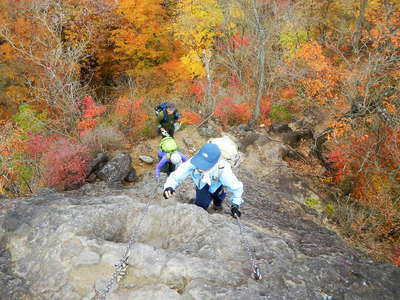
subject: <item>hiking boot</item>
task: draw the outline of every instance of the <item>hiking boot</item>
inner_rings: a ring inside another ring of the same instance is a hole
[[[223,210],[223,206],[222,205],[218,205],[218,206],[214,204],[212,206],[213,210],[214,210],[218,212],[224,211]]]

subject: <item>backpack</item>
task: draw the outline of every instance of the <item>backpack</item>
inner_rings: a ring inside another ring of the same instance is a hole
[[[166,122],[168,117],[167,110],[168,104],[171,102],[164,102],[154,107],[154,109],[157,117],[162,110],[163,113],[163,118],[162,122]],[[176,120],[180,118],[178,111],[175,109],[173,113],[174,115],[174,119]]]
[[[234,168],[238,167],[241,161],[240,151],[239,153],[238,148],[238,147],[234,141],[227,136],[222,136],[224,137],[211,139],[207,143],[212,143],[217,145],[219,148],[221,152],[221,157],[230,164],[232,168]]]
[[[168,136],[161,139],[160,146],[161,151],[165,152],[168,154],[168,158],[170,158],[170,156],[173,152],[177,151],[178,147],[176,142],[173,138]]]

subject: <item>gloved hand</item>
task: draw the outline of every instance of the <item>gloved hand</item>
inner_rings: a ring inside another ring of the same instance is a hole
[[[161,135],[164,137],[169,137],[170,136],[167,130],[166,130],[162,127],[161,126],[160,131]]]
[[[171,196],[175,194],[175,190],[173,188],[169,187],[165,189],[163,193],[164,198],[167,199],[171,197]]]
[[[239,206],[235,205],[232,205],[231,208],[231,213],[232,217],[236,218],[237,215],[240,219],[241,216],[241,213],[239,209]]]

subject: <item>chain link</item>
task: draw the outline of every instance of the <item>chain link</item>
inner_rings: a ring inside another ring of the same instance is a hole
[[[255,259],[249,245],[248,241],[245,236],[243,226],[239,219],[239,218],[236,213],[235,215],[236,217],[235,218],[237,221],[239,227],[240,233],[240,237],[242,244],[246,250],[249,256],[250,260],[250,266],[253,273],[252,274],[255,280],[261,280],[262,278],[262,276],[259,268],[256,263]]]
[[[127,273],[128,261],[130,254],[132,248],[136,241],[137,236],[142,225],[145,217],[146,216],[151,202],[152,202],[153,198],[149,196],[149,200],[143,210],[142,215],[139,221],[134,228],[133,233],[127,244],[125,251],[122,257],[118,263],[114,265],[115,270],[111,277],[107,282],[103,290],[99,290],[95,289],[95,295],[93,299],[106,300],[107,296],[114,284],[119,282]],[[241,242],[247,252],[250,259],[250,265],[254,279],[261,280],[262,276],[259,268],[256,263],[255,259],[249,245],[248,241],[245,236],[243,226],[239,219],[239,217],[235,214],[238,225],[239,226]],[[159,184],[159,180],[157,180],[157,189]]]
[[[93,299],[106,300],[107,296],[114,284],[119,282],[127,273],[128,261],[130,254],[132,248],[136,241],[138,234],[149,208],[151,202],[152,202],[153,198],[149,196],[149,200],[143,210],[142,215],[139,221],[134,228],[132,235],[128,242],[124,253],[122,257],[118,263],[114,265],[115,270],[111,277],[107,282],[104,289],[99,291],[95,289],[95,295]],[[157,182],[157,189],[158,187],[158,181]]]

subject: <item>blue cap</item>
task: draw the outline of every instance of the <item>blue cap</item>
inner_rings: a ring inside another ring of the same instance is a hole
[[[211,143],[207,143],[192,157],[191,162],[197,169],[205,170],[206,171],[212,168],[218,161],[221,155],[221,152],[217,145]]]

